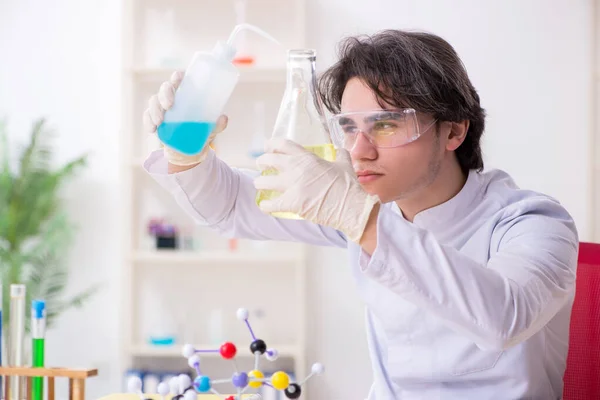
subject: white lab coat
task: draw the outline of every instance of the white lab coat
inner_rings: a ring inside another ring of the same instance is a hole
[[[163,153],[156,150],[144,163],[145,170],[175,198],[178,203],[197,223],[212,227],[223,235],[254,239],[271,239],[347,248],[359,292],[366,305],[366,322],[374,379],[369,400],[416,399],[464,400],[561,399],[567,350],[570,315],[574,294],[578,239],[573,220],[557,201],[538,193],[518,189],[506,173],[499,171],[481,173],[471,172],[462,191],[448,202],[419,213],[412,223],[405,220],[394,203],[382,206],[377,222],[378,245],[371,257],[336,230],[305,221],[279,219],[263,214],[255,204],[255,192],[250,171],[233,170],[211,152],[205,162],[185,172],[169,175]]]

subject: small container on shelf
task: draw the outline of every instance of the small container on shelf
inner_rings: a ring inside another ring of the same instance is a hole
[[[237,238],[231,238],[229,239],[228,240],[228,249],[230,252],[234,252],[238,250],[238,248],[239,242]]]
[[[177,328],[176,321],[173,315],[167,311],[166,304],[158,298],[154,299],[158,305],[153,311],[152,315],[148,316],[149,320],[149,324],[145,331],[146,341],[149,346],[162,347],[175,345],[179,341],[177,335]]]
[[[174,8],[169,8],[165,10],[157,8],[148,8],[145,12],[145,31],[147,32],[144,65],[148,68],[166,68],[171,69],[179,67],[183,61],[181,57],[181,50],[179,46],[180,41],[175,10]]]
[[[225,340],[225,336],[223,326],[223,310],[219,308],[210,310],[208,320],[206,325],[207,329],[207,334],[210,345],[219,345]]]
[[[173,224],[167,223],[162,219],[156,219],[154,218],[149,221],[148,228],[148,233],[155,237],[155,245],[156,249],[174,249],[178,248],[178,232],[176,228]]]
[[[157,249],[174,249],[178,248],[178,243],[177,236],[173,233],[169,233],[157,236],[156,241],[156,245]]]
[[[148,342],[150,345],[155,346],[170,346],[174,344],[175,344],[176,340],[174,335],[170,334],[165,334],[161,335],[153,335],[149,337]]]
[[[181,228],[180,235],[180,249],[187,251],[193,251],[199,249],[199,241],[194,235],[194,230],[193,226],[185,226]]]
[[[250,146],[248,151],[248,155],[254,160],[259,157],[264,153],[264,147],[266,138],[268,137],[265,126],[265,101],[257,101],[254,105],[254,119],[255,127]]]

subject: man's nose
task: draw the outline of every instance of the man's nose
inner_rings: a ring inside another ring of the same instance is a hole
[[[372,160],[377,158],[377,151],[375,146],[373,146],[366,135],[361,130],[356,136],[355,141],[353,146],[350,150],[350,153],[353,159],[368,159]]]

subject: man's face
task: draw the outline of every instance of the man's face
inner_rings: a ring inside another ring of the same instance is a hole
[[[349,150],[353,163],[354,169],[363,188],[369,193],[378,195],[381,201],[385,203],[402,199],[413,196],[433,182],[440,169],[444,154],[444,144],[440,142],[440,138],[436,131],[436,127],[432,126],[428,131],[414,141],[399,147],[389,148],[378,148],[371,144],[362,133],[358,134],[353,147]],[[371,89],[358,78],[352,78],[347,84],[342,98],[341,107],[341,113],[377,110],[382,109]],[[419,115],[419,124],[421,128],[429,126],[434,120],[430,117]]]

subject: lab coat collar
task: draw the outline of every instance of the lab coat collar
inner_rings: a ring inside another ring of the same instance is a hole
[[[473,207],[474,202],[479,196],[480,190],[480,176],[477,171],[471,170],[463,187],[458,194],[442,204],[436,206],[422,211],[416,215],[413,220],[414,224],[424,228],[433,227],[439,227],[446,222],[459,220],[468,214]]]

